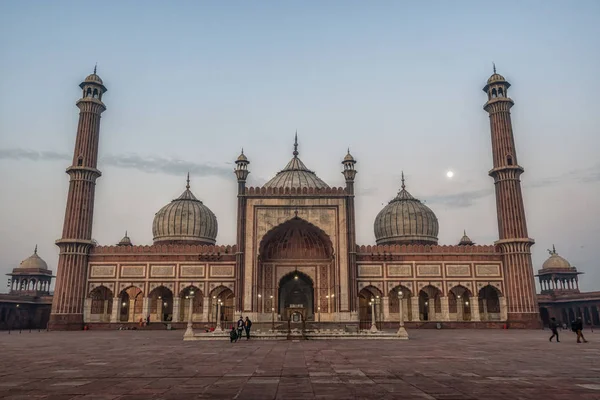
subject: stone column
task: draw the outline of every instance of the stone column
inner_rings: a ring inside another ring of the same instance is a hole
[[[415,322],[419,322],[420,320],[419,300],[419,296],[413,296],[411,301],[412,311],[412,321]]]
[[[483,313],[483,320],[488,321],[489,319],[488,311],[487,306],[487,299],[485,298],[482,299]]]
[[[108,313],[109,300],[108,299],[103,301],[103,309],[102,322],[107,322],[110,320],[110,316]]]
[[[179,297],[174,297],[173,300],[173,315],[172,322],[180,322],[180,306],[181,298]]]
[[[500,311],[501,320],[505,321],[508,319],[507,314],[508,314],[506,302],[506,297],[502,296],[503,297],[499,297]],[[487,316],[487,304],[484,303],[486,308],[485,312]]]
[[[457,296],[457,321],[461,322],[464,321],[464,300],[462,296],[459,299]]]
[[[83,319],[84,323],[90,322],[91,308],[92,299],[90,298],[85,298],[84,302]]]
[[[381,303],[383,314],[383,319],[384,321],[388,321],[390,320],[389,301],[389,297],[385,296],[387,297],[382,297],[382,303]]]
[[[155,300],[157,301],[157,321],[162,321],[163,315],[163,298]]]
[[[135,322],[134,319],[135,300],[134,299],[130,299],[129,302],[129,309],[128,318],[128,322]]]
[[[193,301],[194,295],[190,295],[189,298],[188,320],[187,324],[187,328],[184,334],[184,338],[190,338],[194,336],[193,327],[193,320],[192,322],[193,316]]]
[[[113,304],[112,313],[110,319],[110,323],[115,323],[119,322],[119,318],[121,306],[121,300],[119,297],[115,297],[114,299],[113,297]]]
[[[471,319],[473,321],[481,321],[479,309],[479,301],[478,297],[475,297],[470,299]]]
[[[440,296],[441,308],[441,316],[437,316],[443,321],[448,321],[450,320],[449,311],[449,298],[446,296],[442,296],[441,298]],[[433,315],[435,315],[435,299],[431,299],[434,300],[429,302],[430,309],[430,313],[432,316],[431,320],[434,320]]]
[[[206,322],[207,320],[208,322],[209,312],[209,302],[210,298],[208,297],[204,297],[203,302],[202,317],[202,321]]]

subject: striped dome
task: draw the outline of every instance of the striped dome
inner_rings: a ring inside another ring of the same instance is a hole
[[[177,198],[157,212],[154,219],[153,226],[154,244],[166,244],[170,243],[175,244],[215,244],[218,231],[217,219],[214,213],[199,200],[194,196],[190,189],[188,176],[188,183],[184,192]]]
[[[293,158],[289,162],[284,169],[279,172],[263,186],[267,188],[297,188],[295,189],[311,188],[320,189],[329,188],[329,186],[312,171],[308,169],[298,157],[298,146],[297,137],[296,135],[294,146]]]
[[[398,195],[385,206],[375,218],[374,229],[377,245],[390,244],[437,244],[437,237],[439,228],[437,218],[431,209],[423,204],[419,200],[414,198],[409,192],[405,190],[404,177],[402,174],[402,188]]]

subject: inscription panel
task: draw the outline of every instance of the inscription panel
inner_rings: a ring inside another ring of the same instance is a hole
[[[121,276],[124,277],[145,277],[146,273],[146,266],[144,265],[125,265],[121,266]]]
[[[399,265],[388,265],[387,268],[387,275],[390,277],[412,277],[412,265],[410,264],[403,264]]]
[[[150,274],[151,277],[174,277],[175,275],[175,266],[173,265],[151,265]]]
[[[461,265],[446,265],[446,275],[449,277],[467,277],[471,276],[471,269],[469,264],[465,264]]]
[[[477,276],[486,277],[499,277],[500,275],[500,265],[496,264],[490,264],[488,265],[476,265],[476,274]]]
[[[205,275],[205,265],[181,265],[180,268],[180,276],[183,277],[204,277]]]
[[[440,276],[441,276],[441,265],[436,265],[425,264],[421,265],[417,265],[417,275],[421,277]]]
[[[382,277],[382,265],[358,265],[358,276],[361,277]]]
[[[228,277],[226,278],[234,277],[234,267],[230,265],[210,265],[210,277]]]
[[[116,265],[92,265],[90,269],[90,277],[95,278],[115,277],[116,273]]]

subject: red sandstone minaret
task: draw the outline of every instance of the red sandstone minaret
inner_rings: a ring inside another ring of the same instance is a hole
[[[103,95],[107,90],[94,67],[94,73],[90,75],[80,84],[83,94],[76,104],[80,111],[72,166],[65,170],[70,177],[69,188],[62,237],[56,243],[60,249],[55,289],[49,325],[49,329],[62,330],[74,330],[83,328],[83,308],[86,291],[86,282],[88,254],[93,245],[92,236],[93,215],[96,179],[102,175],[97,168],[98,149],[101,114],[106,108],[102,101]]]
[[[483,89],[488,94],[488,100],[483,109],[489,113],[491,132],[493,160],[493,168],[488,174],[494,178],[496,197],[499,240],[495,243],[503,254],[504,274],[506,284],[505,291],[509,325],[516,327],[536,327],[539,323],[539,313],[536,296],[533,267],[530,250],[535,241],[528,237],[525,212],[519,176],[525,171],[518,163],[511,121],[510,110],[514,103],[507,95],[507,91],[511,84],[498,74],[494,65],[494,72]]]

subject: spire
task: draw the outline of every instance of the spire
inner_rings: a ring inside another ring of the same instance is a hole
[[[189,172],[188,170],[187,176],[187,180],[186,189],[189,190],[190,188],[190,177]]]
[[[128,237],[128,233],[126,229],[125,236],[123,237]]]
[[[402,184],[401,186],[402,190],[405,190],[405,180],[403,171],[402,170],[401,176],[401,180]]]
[[[37,249],[38,247],[36,243],[34,250],[34,254],[38,255],[37,254]]]
[[[97,72],[97,61],[94,68],[94,72],[92,73],[96,74]]]
[[[298,144],[297,129],[295,134],[294,149],[294,153],[293,151],[294,158],[297,158],[298,154],[299,154],[298,149]]]
[[[557,255],[554,243],[552,246],[552,250],[549,249],[547,250],[551,256],[556,255]]]
[[[496,67],[494,61],[493,64],[493,73],[496,74]]]
[[[465,237],[466,235],[466,229],[464,229],[463,234]]]

